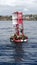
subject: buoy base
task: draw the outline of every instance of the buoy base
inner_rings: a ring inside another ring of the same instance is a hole
[[[26,42],[28,41],[28,37],[24,35],[25,36],[20,37],[22,36],[16,37],[17,36],[12,36],[10,37],[10,41],[13,42],[19,43]]]
[[[18,43],[27,42],[28,40],[29,39],[21,40],[12,40],[12,39],[9,41]]]

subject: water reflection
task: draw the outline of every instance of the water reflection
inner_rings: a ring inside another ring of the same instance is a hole
[[[21,62],[23,57],[24,57],[24,52],[22,47],[22,43],[15,43],[15,54],[14,59],[15,57],[15,62]]]

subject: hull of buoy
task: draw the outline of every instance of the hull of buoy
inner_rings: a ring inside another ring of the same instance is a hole
[[[13,42],[19,43],[26,42],[29,40],[27,39],[21,40],[23,39],[19,40],[14,39],[14,41],[11,37],[10,41]]]
[[[25,35],[19,35],[21,36],[13,35],[15,36],[11,36],[10,39],[11,42],[17,42],[15,43],[21,42],[19,43],[23,42],[27,42],[28,41],[28,37]]]

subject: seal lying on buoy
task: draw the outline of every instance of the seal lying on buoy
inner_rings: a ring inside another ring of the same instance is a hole
[[[28,37],[24,35],[19,35],[21,36],[13,35],[15,36],[11,36],[10,39],[11,42],[17,42],[15,43],[21,42],[19,43],[23,42],[27,42],[28,41]]]

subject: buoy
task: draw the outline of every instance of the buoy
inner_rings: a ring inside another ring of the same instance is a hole
[[[13,42],[17,42],[15,43],[22,42],[27,42],[28,41],[28,37],[25,35],[24,34],[23,20],[23,16],[22,12],[14,12],[12,17],[13,19],[12,18],[13,23],[12,21],[13,25],[15,25],[15,30],[14,35],[10,37],[10,41]]]

